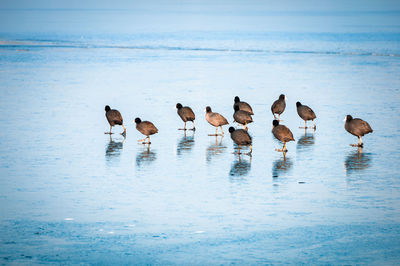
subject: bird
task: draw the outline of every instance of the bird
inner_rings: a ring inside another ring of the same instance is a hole
[[[238,152],[235,153],[241,155],[240,150],[242,145],[249,146],[250,144],[250,152],[247,153],[247,155],[251,156],[252,152],[252,139],[248,132],[246,130],[242,129],[235,129],[234,127],[230,127],[229,130],[231,137],[231,138],[238,146]]]
[[[248,130],[247,129],[247,124],[252,123],[253,121],[252,116],[248,112],[243,110],[239,110],[239,106],[237,105],[233,108],[235,109],[235,113],[233,114],[234,122],[236,122],[244,126],[244,129]]]
[[[105,132],[105,134],[113,134],[111,131],[112,127],[115,125],[120,125],[122,126],[124,130],[123,133],[120,134],[124,136],[126,135],[126,129],[123,124],[123,119],[121,113],[117,110],[109,108],[111,107],[107,105],[105,107],[105,115],[110,125],[110,132]]]
[[[142,142],[144,144],[151,144],[150,139],[150,135],[152,135],[158,133],[158,129],[156,128],[152,122],[146,121],[141,121],[141,119],[139,118],[135,118],[134,122],[136,123],[136,129],[141,133],[146,136],[146,138],[139,140],[138,141],[138,142]],[[145,140],[148,139],[148,140],[146,143]]]
[[[365,134],[372,133],[373,131],[369,124],[365,121],[359,118],[354,118],[350,115],[347,115],[344,120],[345,122],[345,126],[344,126],[346,130],[347,131],[353,135],[358,137],[358,143],[356,144],[350,144],[351,146],[358,147],[363,147],[363,143],[361,137],[365,135]]]
[[[292,133],[289,128],[288,128],[284,125],[280,125],[278,120],[274,119],[276,120],[273,120],[273,127],[272,132],[276,139],[284,143],[282,149],[277,149],[275,150],[281,152],[285,152],[289,151],[285,148],[286,142],[292,141],[296,141],[295,140]]]
[[[235,95],[233,108],[235,109],[235,106],[239,106],[239,110],[247,111],[250,115],[254,115],[253,111],[250,105],[246,102],[240,101],[240,99],[237,95],[236,97]]]
[[[276,114],[278,114],[278,120],[280,120],[280,115],[284,112],[286,105],[286,96],[283,94],[282,93],[279,97],[279,99],[274,102],[271,107],[272,114],[274,115],[274,119],[276,119],[275,113]]]
[[[209,134],[209,136],[218,136],[217,131],[219,126],[221,129],[222,134],[219,135],[221,136],[225,135],[224,134],[222,127],[224,125],[225,125],[229,124],[225,117],[218,113],[212,111],[210,106],[207,106],[206,109],[206,113],[205,117],[208,122],[209,123],[215,127],[216,127],[216,131],[215,135],[213,134]]]
[[[182,104],[178,103],[176,105],[178,115],[179,115],[184,122],[184,128],[178,130],[187,130],[186,127],[186,123],[187,121],[191,121],[193,125],[193,128],[188,130],[193,130],[193,131],[197,130],[195,128],[194,119],[195,121],[195,115],[193,111],[190,107],[187,106],[183,107]]]
[[[307,129],[307,120],[311,120],[312,121],[314,125],[313,128],[316,129],[316,126],[314,120],[316,117],[316,116],[313,110],[309,107],[305,105],[303,105],[299,102],[296,102],[297,112],[300,117],[305,121],[305,127],[303,128]],[[301,126],[300,128],[302,128]]]

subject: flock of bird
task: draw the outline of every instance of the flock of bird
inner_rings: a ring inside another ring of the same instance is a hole
[[[241,101],[237,95],[234,99],[234,103],[233,107],[234,111],[233,117],[235,122],[243,126],[243,129],[236,129],[233,127],[229,127],[229,131],[231,138],[238,146],[238,150],[235,154],[241,154],[240,150],[242,146],[250,146],[250,151],[246,154],[251,156],[252,152],[252,138],[249,134],[247,125],[253,122],[252,116],[254,113],[250,105],[247,102]],[[287,153],[286,142],[295,141],[292,133],[288,127],[280,124],[280,115],[285,111],[286,105],[286,97],[282,93],[277,100],[271,105],[271,111],[274,117],[272,132],[275,138],[283,143],[283,147],[275,151]],[[345,129],[353,135],[358,137],[358,143],[350,146],[363,147],[363,143],[361,137],[373,131],[369,124],[364,120],[347,115],[345,119]],[[215,134],[209,134],[209,136],[223,136],[224,134],[222,126],[229,124],[226,118],[217,112],[213,112],[210,106],[207,106],[205,110],[206,113],[205,118],[209,124],[215,127]],[[142,121],[139,117],[134,120],[136,124],[136,129],[146,137],[138,141],[144,144],[150,144],[150,136],[159,132],[156,126],[151,121]],[[178,102],[176,106],[178,114],[184,123],[184,127],[178,130],[196,130],[194,122],[195,115],[192,109],[188,106],[183,106]],[[112,109],[107,105],[105,108],[106,113],[106,117],[110,125],[110,131],[104,134],[111,134],[112,127],[116,125],[121,125],[124,130],[122,135],[126,136],[126,129],[123,124],[123,119],[121,114],[118,110]],[[309,107],[297,101],[296,106],[298,115],[305,121],[305,126],[300,128],[307,128],[307,121],[312,121],[314,125],[310,128],[316,129],[316,125],[314,121],[316,118],[314,111]],[[186,122],[192,122],[192,128],[186,129]],[[218,135],[218,128],[222,130]]]

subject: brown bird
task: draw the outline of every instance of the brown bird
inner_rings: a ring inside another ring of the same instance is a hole
[[[364,134],[372,133],[373,131],[369,124],[361,119],[357,118],[353,118],[351,115],[347,115],[344,120],[345,122],[345,127],[346,131],[347,131],[353,135],[358,137],[358,143],[356,144],[351,144],[351,146],[358,147],[363,147],[362,136],[366,135]]]
[[[284,125],[280,125],[278,120],[273,120],[273,127],[272,132],[276,139],[280,140],[279,141],[283,142],[283,145],[282,149],[276,149],[276,151],[285,152],[289,151],[285,148],[286,142],[292,141],[296,141],[295,140],[292,133],[289,128],[288,128]]]
[[[152,135],[158,133],[158,129],[156,128],[152,122],[146,121],[141,121],[141,119],[139,118],[135,118],[136,128],[139,132],[146,136],[146,138],[139,140],[138,141],[138,142],[142,142],[144,144],[151,144],[150,139],[150,135]],[[147,142],[143,142],[147,139],[149,140]]]
[[[195,126],[194,122],[195,118],[195,115],[193,111],[190,107],[187,106],[183,107],[182,104],[178,103],[176,105],[178,115],[179,115],[184,122],[184,128],[178,130],[187,130],[186,127],[186,123],[187,121],[191,121],[193,125],[193,128],[188,130],[192,130],[195,131]]]
[[[126,129],[123,124],[123,120],[122,116],[118,110],[112,109],[108,105],[104,107],[106,112],[105,115],[110,125],[110,132],[105,132],[105,134],[113,134],[111,131],[112,127],[115,125],[120,125],[122,126],[124,130],[123,133],[120,134],[124,136],[126,135]]]
[[[239,124],[243,125],[244,129],[248,130],[247,129],[247,124],[254,122],[253,121],[252,116],[248,112],[243,110],[239,110],[239,106],[238,105],[234,107],[235,109],[235,111],[233,115],[234,121],[235,122],[239,123]]]
[[[206,114],[205,116],[207,121],[216,128],[216,133],[214,134],[209,134],[209,136],[218,136],[217,131],[219,126],[221,129],[222,134],[220,134],[220,136],[224,135],[224,133],[222,127],[224,125],[225,125],[229,124],[225,117],[224,118],[221,114],[214,112],[212,112],[211,107],[207,106],[206,109]]]
[[[240,150],[242,145],[249,146],[250,144],[250,152],[246,154],[250,156],[251,156],[252,152],[252,139],[248,132],[246,130],[242,129],[235,129],[234,127],[230,127],[229,129],[230,135],[231,133],[231,138],[238,146],[238,152],[235,153],[241,155]]]
[[[237,95],[234,99],[234,103],[233,107],[235,111],[235,107],[238,106],[240,111],[241,110],[248,112],[250,115],[254,115],[253,111],[250,105],[246,102],[240,101],[240,99]]]
[[[314,126],[313,128],[316,129],[316,126],[314,120],[316,117],[316,116],[313,110],[309,107],[305,105],[303,105],[299,102],[296,103],[297,111],[298,115],[305,121],[305,127],[303,128],[307,129],[307,120],[311,120],[313,122]],[[302,128],[301,126],[300,128]]]
[[[284,112],[286,105],[286,98],[284,94],[282,94],[278,97],[280,98],[274,102],[271,107],[272,115],[273,113],[275,120],[276,118],[275,114],[278,114],[278,120],[280,120],[280,115]]]

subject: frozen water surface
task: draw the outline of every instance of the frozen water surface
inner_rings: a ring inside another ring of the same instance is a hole
[[[342,264],[400,264],[400,118],[400,32],[398,12],[323,13],[322,17],[311,13],[255,14],[245,9],[242,13],[205,13],[204,27],[192,25],[199,15],[196,11],[190,21],[174,31],[162,27],[163,22],[158,21],[159,31],[147,26],[118,27],[131,19],[131,11],[71,10],[64,11],[40,10],[0,10],[4,22],[0,36],[0,151],[0,260],[2,264],[62,263],[149,264],[279,264],[283,263]],[[232,122],[233,98],[237,95],[254,106],[254,122],[248,126],[253,139],[253,157],[232,155],[235,148],[225,126],[225,137],[208,137],[215,129],[204,120],[204,109],[208,105]],[[291,129],[297,142],[289,142],[286,156],[273,150],[281,146],[271,135],[272,123],[271,104],[282,93],[287,95],[287,110],[282,114],[283,123]],[[365,146],[361,153],[349,145],[357,138],[345,132],[343,119],[347,113],[370,122],[374,132],[364,137]],[[103,110],[106,104],[121,111],[127,130],[126,139],[119,135],[123,128],[114,127],[112,137],[103,133],[109,129]],[[196,132],[177,131],[184,125],[174,110],[177,102],[191,106],[196,115]],[[134,117],[152,121],[160,132],[151,137],[151,148],[137,143],[142,136],[135,130]],[[296,100],[310,106],[317,114],[317,130],[304,130],[295,108]],[[216,31],[208,24],[221,17],[250,21],[254,24],[229,28],[229,23],[216,23]],[[9,22],[13,16],[31,17],[33,22],[22,29]],[[101,23],[98,29],[91,25],[104,18],[118,17],[113,28]],[[73,23],[92,22],[76,28]]]

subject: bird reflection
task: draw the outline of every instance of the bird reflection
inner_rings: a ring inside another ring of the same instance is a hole
[[[307,129],[305,129],[305,132],[303,136],[297,141],[297,145],[296,147],[298,151],[307,150],[311,148],[315,143],[314,133],[308,133],[307,135]]]
[[[143,151],[138,153],[136,157],[136,165],[139,167],[150,164],[156,160],[156,153],[152,151],[150,151],[150,145],[148,144],[143,147],[144,149]]]
[[[184,131],[184,134],[177,144],[177,150],[176,152],[178,156],[182,155],[182,153],[186,151],[190,151],[193,148],[194,144],[194,130],[193,133],[191,136],[187,136],[186,133],[186,131]]]
[[[206,152],[206,159],[207,163],[210,163],[212,158],[213,157],[221,154],[226,150],[226,146],[225,146],[222,144],[223,136],[220,137],[220,141],[218,141],[218,136],[215,136],[215,142],[213,142],[207,147]]]
[[[283,157],[273,162],[272,169],[272,177],[275,178],[279,177],[280,175],[285,173],[288,171],[289,171],[293,164],[290,158],[286,157],[286,153],[283,153]]]
[[[251,157],[248,159],[250,160],[242,159],[240,155],[238,157],[233,163],[230,170],[230,176],[246,176],[249,172],[251,168]]]
[[[111,161],[114,158],[116,158],[120,156],[124,141],[125,141],[125,136],[122,141],[114,141],[110,134],[109,139],[109,143],[107,144],[105,154],[107,161]]]
[[[353,151],[349,153],[345,160],[344,164],[346,173],[349,174],[362,170],[366,169],[366,168],[370,167],[371,162],[371,158],[369,153],[363,153],[363,149],[360,147],[356,150],[358,151]]]

